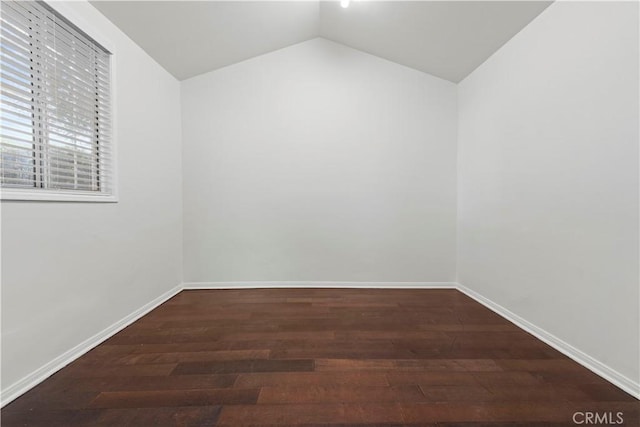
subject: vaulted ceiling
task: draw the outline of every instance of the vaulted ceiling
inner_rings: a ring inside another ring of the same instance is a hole
[[[316,37],[322,37],[454,82],[459,82],[484,61],[546,8],[552,2],[534,1],[382,1],[352,0],[348,8],[343,8],[338,1],[92,1],[93,5],[178,79],[182,80]]]

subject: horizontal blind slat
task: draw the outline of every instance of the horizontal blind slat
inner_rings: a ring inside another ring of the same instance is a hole
[[[36,161],[32,150],[24,150],[12,150],[10,151],[0,150],[0,162],[8,163],[12,158],[14,161],[19,160],[22,162],[26,162],[27,160]]]
[[[11,75],[7,74],[3,68],[0,72],[0,81],[4,87],[9,82],[13,88],[17,89],[26,93],[33,87],[30,81],[23,81]]]
[[[74,37],[78,42],[83,44],[87,49],[98,49],[107,53],[106,50],[92,39],[85,35],[84,33],[68,23],[64,18],[60,18],[57,13],[51,10],[42,3],[34,2],[27,2],[30,3],[30,12],[37,16],[37,22],[41,24],[47,24],[55,26],[55,28],[62,30],[67,34]]]
[[[107,83],[108,79],[106,75],[108,71],[108,65],[100,63],[97,56],[95,56],[84,58],[77,58],[77,51],[69,50],[62,46],[57,45],[55,46],[48,46],[44,49],[38,49],[35,53],[41,60],[44,63],[53,61],[66,66],[77,68],[77,71],[83,71],[92,75],[92,77],[104,82]],[[97,75],[93,75],[94,71],[102,71],[106,76]]]
[[[4,151],[0,152],[0,163],[3,162],[7,164],[11,163],[11,159],[13,159],[14,163],[19,160],[22,164],[26,164],[26,162],[33,162],[40,158],[34,157],[32,150],[14,150],[16,151],[6,152]],[[107,169],[109,162],[101,159],[98,160],[92,163],[98,168],[104,169],[103,168]],[[65,158],[59,157],[56,160],[57,163],[74,163],[67,161]],[[111,175],[111,171],[104,171],[103,173],[107,176]],[[69,154],[69,156],[72,157],[73,153]]]
[[[0,51],[1,114],[0,129],[0,164],[3,186],[76,190],[92,192],[110,190],[112,175],[110,88],[110,53],[43,3],[28,1],[5,1],[1,12]]]
[[[0,51],[0,66],[4,69],[9,66],[12,73],[19,73],[25,75],[25,79],[31,81],[33,78],[33,71],[30,65],[26,65],[23,61],[23,63],[14,60],[5,54],[4,52]]]
[[[4,28],[0,32],[0,42],[1,40],[4,48],[2,51],[12,55],[18,55],[24,58],[30,58],[32,51],[32,47],[29,41],[17,39],[15,36],[11,34]]]
[[[6,141],[2,141],[0,153],[3,153],[3,155],[11,155],[29,151],[33,154],[33,141],[23,141],[23,145],[17,145],[13,143]],[[22,143],[21,141],[14,141],[12,142]]]
[[[33,124],[32,120],[27,120],[27,118],[23,119],[19,118],[21,117],[16,118],[12,118],[9,114],[9,116],[3,114],[0,118],[0,123],[5,122],[9,123],[12,125],[18,125],[24,127],[31,128],[31,132],[32,132]]]
[[[49,177],[73,177],[77,175],[84,177],[93,175],[95,176],[96,172],[96,168],[92,168],[88,166],[84,167],[75,167],[71,169],[67,169],[63,167],[58,167],[52,166],[48,169],[49,171]],[[90,178],[95,181],[98,178]]]
[[[34,112],[32,108],[28,108],[25,106],[20,105],[15,102],[9,97],[3,95],[0,99],[0,105],[3,105],[0,108],[0,113],[3,117],[5,116],[21,120],[25,122],[30,121],[33,125],[34,117]]]
[[[102,163],[106,164],[110,163],[112,158],[110,154],[106,152],[100,151],[97,153],[89,153],[78,150],[74,148],[68,148],[71,146],[66,144],[54,145],[46,145],[45,151],[51,152],[52,151],[56,151],[62,153],[66,153],[69,155],[85,155],[92,156],[97,164],[99,159]]]
[[[33,135],[33,130],[18,129],[13,125],[9,123],[5,123],[4,121],[0,121],[0,127],[3,132],[2,134],[4,137],[5,131],[8,132],[8,136],[10,136],[10,134],[29,135]]]
[[[80,93],[84,92],[89,93],[94,97],[110,97],[110,89],[109,85],[104,84],[86,76],[83,76],[73,71],[67,69],[62,72],[60,70],[60,64],[56,64],[56,69],[38,64],[39,72],[40,85],[44,88],[58,86],[61,88],[73,88]]]
[[[35,187],[35,179],[23,179],[6,177],[4,174],[0,176],[0,181],[3,187]]]

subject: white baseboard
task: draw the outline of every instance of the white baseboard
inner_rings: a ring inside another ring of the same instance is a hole
[[[548,332],[536,326],[505,308],[483,296],[458,283],[452,282],[345,282],[323,281],[249,281],[245,282],[187,282],[173,288],[124,318],[76,346],[0,392],[0,407],[4,406],[98,345],[103,342],[183,290],[208,289],[246,289],[269,288],[350,288],[388,289],[457,289],[534,336],[638,399],[640,399],[640,384],[635,382]]]
[[[359,282],[337,281],[243,281],[241,282],[189,282],[183,283],[183,289],[187,290],[206,289],[247,289],[270,288],[358,288],[399,289],[455,289],[458,285],[454,282]]]
[[[500,305],[461,284],[457,284],[457,289],[491,310],[552,347],[586,368],[638,399],[640,399],[640,384],[614,370],[606,365],[545,330],[538,327]]]
[[[4,389],[0,393],[0,406],[3,407],[21,395],[37,385],[64,367],[134,322],[169,299],[174,296],[182,290],[182,285],[179,285],[166,292],[122,319],[113,324],[64,353],[25,377]]]

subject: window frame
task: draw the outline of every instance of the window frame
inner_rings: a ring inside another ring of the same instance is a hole
[[[0,200],[7,201],[66,202],[84,202],[115,203],[119,202],[117,133],[116,94],[116,49],[113,42],[97,29],[98,24],[92,24],[81,15],[78,9],[83,6],[93,8],[89,4],[69,2],[45,1],[46,5],[71,23],[111,53],[109,64],[110,81],[109,90],[111,116],[109,125],[111,133],[110,148],[112,157],[111,170],[110,193],[75,190],[35,188],[31,189],[19,188],[0,188]]]

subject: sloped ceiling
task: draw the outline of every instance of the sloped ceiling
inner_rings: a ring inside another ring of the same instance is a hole
[[[91,1],[93,5],[178,79],[182,80],[316,37],[323,37],[421,71],[458,83],[546,8],[552,2],[530,1],[383,1],[352,0],[349,8],[343,8],[336,1]]]
[[[320,7],[320,35],[331,40],[425,72],[457,83],[468,75],[547,7],[551,2],[529,1],[366,1],[354,2],[347,10],[332,2],[323,2]]]
[[[181,80],[316,37],[319,33],[319,2],[278,1],[235,2],[211,1],[95,1],[91,3],[168,71]]]

